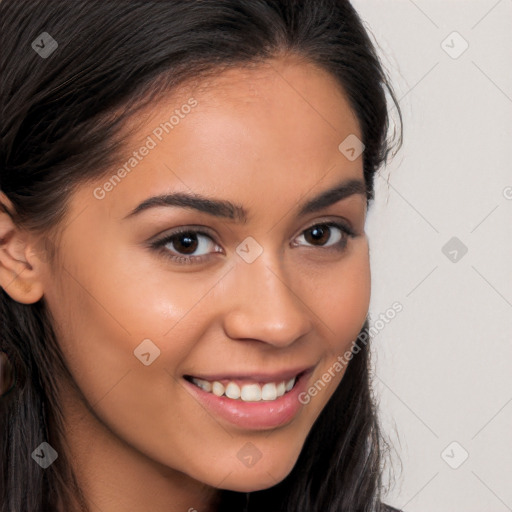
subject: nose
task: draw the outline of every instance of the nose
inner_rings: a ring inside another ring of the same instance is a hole
[[[249,264],[243,261],[239,261],[231,273],[228,287],[223,291],[233,298],[228,302],[224,319],[224,328],[227,334],[231,339],[244,340],[251,339],[279,347],[286,347],[302,337],[311,330],[313,313],[307,297],[301,296],[300,292],[293,287],[293,277],[287,277],[280,266],[274,265],[270,266],[268,261],[261,257]]]

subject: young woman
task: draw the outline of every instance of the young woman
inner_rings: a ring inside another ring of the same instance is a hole
[[[364,229],[375,173],[391,153],[386,91],[400,111],[367,33],[350,3],[342,0],[122,0],[1,0],[0,250],[1,450],[1,512],[78,511],[102,512],[187,511],[376,512],[394,510],[382,503],[382,467],[387,445],[382,436],[370,387],[368,319],[370,292],[369,244]]]

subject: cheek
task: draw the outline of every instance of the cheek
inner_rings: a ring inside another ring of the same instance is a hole
[[[185,278],[173,279],[170,274],[162,280],[162,275],[133,261],[120,261],[117,266],[106,271],[82,261],[67,265],[68,272],[61,272],[46,290],[45,298],[52,314],[55,331],[68,368],[89,404],[97,404],[98,409],[114,406],[112,396],[125,405],[134,405],[143,389],[158,389],[165,381],[168,392],[170,375],[194,347],[194,343],[200,336],[201,322],[189,322],[192,316],[197,320],[197,305],[207,290],[199,281],[195,285],[185,286]],[[149,352],[150,365],[145,365],[142,361],[148,362],[148,357],[141,355]],[[137,349],[144,346],[144,352]],[[125,390],[125,396],[119,396]],[[140,412],[141,403],[137,403]]]
[[[56,334],[67,365],[73,378],[88,404],[93,408],[97,416],[118,436],[156,460],[179,467],[179,461],[188,461],[190,446],[204,435],[201,425],[192,423],[191,418],[202,412],[185,393],[175,375],[175,370],[194,348],[202,335],[203,324],[193,312],[201,297],[201,284],[183,294],[178,285],[171,287],[169,282],[158,282],[150,276],[137,282],[133,279],[125,281],[114,274],[103,274],[102,279],[83,275],[62,281],[62,288],[58,294],[47,296],[56,327]],[[75,421],[85,418],[86,412],[75,406],[77,397],[72,395],[73,404],[67,412],[78,410],[80,415]],[[209,443],[227,443],[220,431],[210,437]],[[77,281],[89,283],[87,292]],[[149,353],[149,365],[143,363],[145,353]],[[144,351],[136,350],[145,339]],[[183,433],[183,424],[189,425],[188,431]],[[128,283],[124,289],[120,285],[123,281]],[[112,286],[116,280],[119,286]],[[136,357],[134,349],[141,358]],[[197,461],[202,458],[196,454]]]
[[[348,365],[353,356],[352,351],[367,317],[371,293],[371,276],[369,262],[369,256],[366,243],[361,243],[350,257],[342,261],[337,269],[321,282],[317,281],[319,285],[311,294],[311,298],[316,306],[315,312],[322,321],[321,325],[322,333],[319,338],[323,343],[321,347],[321,360],[310,380],[306,390],[299,399],[310,412],[309,419],[318,417],[341,382],[346,371]]]
[[[357,243],[353,245],[352,250],[348,257],[342,259],[338,264],[315,276],[308,276],[304,284],[308,289],[308,304],[321,321],[320,328],[324,329],[323,339],[327,340],[331,355],[338,354],[345,351],[357,337],[367,317],[371,294],[371,277],[367,238],[360,238]]]

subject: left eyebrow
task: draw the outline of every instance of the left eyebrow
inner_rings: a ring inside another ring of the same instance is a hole
[[[367,193],[366,186],[363,181],[356,179],[351,179],[342,182],[336,186],[321,193],[316,197],[308,201],[299,208],[299,216],[317,212],[353,195],[359,194],[366,197]]]
[[[131,218],[143,211],[156,207],[177,207],[194,209],[216,217],[230,219],[240,223],[247,223],[248,217],[248,212],[242,205],[225,200],[211,198],[196,194],[178,192],[176,193],[154,196],[145,200],[137,206],[127,215],[123,219]],[[358,179],[348,179],[322,192],[318,195],[299,206],[298,215],[302,216],[311,213],[317,212],[353,195],[358,194],[366,196],[367,192],[365,183]]]

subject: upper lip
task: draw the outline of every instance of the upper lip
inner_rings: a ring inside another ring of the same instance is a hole
[[[244,380],[266,382],[277,382],[286,381],[303,373],[307,373],[313,370],[314,364],[306,367],[305,366],[288,369],[271,373],[267,372],[247,373],[239,372],[241,373],[228,373],[206,374],[197,373],[186,375],[187,376],[209,381],[232,380]]]

